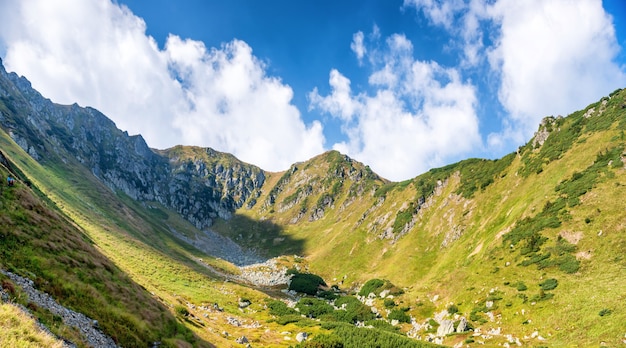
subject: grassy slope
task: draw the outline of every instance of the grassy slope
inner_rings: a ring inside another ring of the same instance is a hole
[[[626,203],[621,198],[625,194],[626,171],[622,165],[609,170],[611,174],[601,174],[593,189],[581,197],[581,204],[565,207],[560,227],[541,230],[541,236],[549,238],[541,250],[553,249],[560,235],[577,237],[575,248],[581,268],[571,275],[553,267],[538,269],[537,265],[519,266],[526,258],[518,253],[519,247],[512,253],[503,244],[503,237],[523,218],[536,216],[549,200],[553,202],[564,194],[555,190],[558,184],[591,165],[599,153],[624,144],[625,91],[621,91],[609,101],[603,114],[598,116],[599,103],[593,104],[597,112],[589,119],[583,119],[583,110],[557,123],[544,150],[526,145],[527,155],[515,155],[509,165],[485,188],[466,198],[458,192],[463,189],[462,175],[454,174],[457,168],[463,172],[463,166],[459,165],[439,174],[445,183],[427,202],[429,207],[421,210],[411,231],[393,243],[389,240],[377,238],[382,230],[393,225],[394,218],[421,194],[420,177],[408,182],[399,183],[386,193],[386,200],[359,224],[362,215],[377,203],[377,197],[367,193],[344,210],[339,208],[347,194],[344,190],[332,209],[327,209],[323,218],[314,222],[303,220],[294,225],[288,223],[297,213],[297,207],[284,211],[264,209],[260,203],[250,211],[242,208],[238,213],[256,219],[263,218],[282,226],[287,239],[301,241],[310,269],[335,284],[346,276],[346,284],[358,285],[373,277],[387,278],[408,290],[402,300],[413,308],[412,314],[425,317],[455,302],[466,317],[487,298],[491,289],[498,289],[495,314],[502,317],[486,324],[485,328],[504,326],[507,332],[521,338],[537,330],[553,344],[560,345],[576,342],[583,345],[593,345],[602,342],[618,345],[624,333],[621,323],[626,322],[626,312],[621,304],[626,298],[626,244],[624,237]],[[556,278],[560,282],[551,299],[532,304],[531,298],[540,292],[539,283],[548,278]],[[307,168],[301,168],[300,185],[305,178],[325,177],[328,167],[321,158],[312,159]],[[262,203],[282,172],[272,176],[258,201]],[[276,201],[284,201],[297,190],[295,185],[281,192]],[[522,293],[511,285],[521,281],[529,287]],[[446,246],[441,246],[445,239],[454,236],[454,231],[462,231],[455,242],[452,237]],[[420,307],[435,295],[440,297],[435,303]],[[530,168],[529,163],[535,163],[533,171],[526,177],[521,174]],[[232,226],[220,230],[227,234],[238,229]],[[599,316],[602,309],[612,310],[611,315]],[[321,193],[316,193],[308,199],[314,203]],[[530,299],[524,302],[520,294],[526,294]],[[279,245],[280,249],[289,250],[289,245]]]
[[[170,340],[174,343],[176,334],[185,334],[186,330],[177,326],[173,317],[141,287],[132,281],[94,246],[93,241],[58,211],[40,200],[27,186],[20,182],[14,187],[3,189],[0,209],[1,255],[2,267],[29,277],[34,280],[37,287],[49,293],[66,306],[86,314],[99,321],[102,328],[117,341],[126,346],[140,346],[146,340]],[[47,320],[46,313],[35,306],[33,310],[40,315],[40,320],[47,322],[56,333],[73,340],[80,338],[68,331],[69,337],[63,333],[68,329],[53,320]],[[0,171],[3,178],[9,174],[4,166]],[[8,147],[3,145],[3,150],[7,151]]]
[[[41,330],[36,324],[34,319],[28,316],[19,308],[12,304],[0,304],[0,345],[4,347],[26,348],[35,347],[41,347],[60,348],[65,346],[62,341]]]
[[[626,317],[622,304],[625,299],[626,247],[623,236],[626,174],[622,166],[611,169],[611,175],[602,172],[594,188],[581,197],[581,204],[568,207],[559,227],[540,231],[548,240],[541,250],[553,248],[560,235],[577,236],[576,247],[581,264],[580,269],[571,275],[553,267],[519,266],[526,259],[516,246],[512,253],[502,241],[521,218],[538,216],[546,204],[563,196],[554,189],[561,182],[591,165],[599,152],[623,143],[624,91],[611,99],[604,114],[583,122],[581,111],[559,124],[555,134],[568,134],[580,120],[586,130],[569,145],[549,140],[543,148],[533,149],[528,146],[489,181],[479,177],[477,186],[485,189],[468,189],[467,179],[492,164],[472,160],[435,170],[403,183],[389,183],[369,174],[368,169],[358,163],[346,161],[337,152],[330,152],[298,165],[281,191],[275,191],[277,201],[272,207],[263,204],[287,173],[269,174],[261,196],[253,209],[242,208],[229,222],[217,221],[216,229],[242,243],[267,250],[270,256],[298,253],[307,256],[306,263],[313,272],[323,275],[332,284],[344,280],[344,286],[356,286],[373,277],[389,279],[407,290],[397,301],[411,307],[411,314],[423,320],[454,302],[467,318],[489,298],[494,299],[496,321],[484,323],[483,328],[503,326],[507,332],[522,338],[537,330],[553,345],[564,345],[576,341],[583,345],[595,345],[602,341],[618,345]],[[192,308],[195,317],[177,317],[201,337],[220,346],[234,346],[234,337],[245,335],[255,344],[282,346],[286,344],[279,332],[301,330],[291,324],[284,327],[265,322],[270,318],[263,309],[264,294],[220,279],[197,261],[199,257],[214,267],[233,270],[222,261],[209,258],[172,238],[167,228],[173,228],[185,234],[193,233],[196,229],[154,202],[143,205],[111,192],[79,165],[40,167],[2,132],[0,144],[17,165],[54,204],[86,233],[97,249],[140,285],[153,293],[175,313],[174,307],[191,303],[197,306],[218,303],[226,312],[212,312]],[[415,224],[406,235],[398,236],[397,221],[408,222],[406,213],[421,196],[435,185],[437,178],[443,183],[415,217]],[[542,301],[523,300],[540,294],[538,283],[549,278],[558,278],[559,286],[550,292],[555,297]],[[258,329],[235,328],[226,324],[226,316],[236,316],[249,323],[258,319],[264,325]],[[324,196],[331,194],[334,201],[318,221],[307,221]],[[242,314],[237,307],[237,297],[249,297],[254,304]],[[306,184],[312,188],[308,197],[287,208]],[[561,149],[562,154],[551,160],[541,160],[544,149]],[[398,240],[380,238],[388,228]],[[290,222],[304,207],[306,212],[296,224]],[[462,335],[448,338],[447,343],[457,343],[466,337]],[[355,170],[367,178],[359,181],[349,174]],[[513,284],[525,283],[529,289],[520,292]],[[608,116],[617,121],[612,124],[600,125]],[[612,310],[609,315],[599,316],[602,309]],[[222,337],[221,331],[228,331],[231,337]],[[148,325],[156,325],[155,320],[147,319]],[[33,273],[29,264],[22,269]],[[479,310],[478,318],[487,318]]]
[[[221,347],[237,346],[234,339],[245,335],[253,344],[261,342],[268,347],[283,347],[289,345],[289,341],[284,340],[284,331],[296,332],[303,330],[292,324],[284,326],[271,322],[271,318],[264,309],[265,300],[268,296],[262,292],[224,280],[204,264],[227,273],[237,271],[228,262],[212,258],[176,239],[169,232],[170,227],[185,235],[198,233],[197,229],[174,213],[154,202],[140,204],[122,194],[118,195],[111,192],[80,166],[76,165],[61,166],[53,163],[44,168],[27,155],[3,132],[0,136],[0,145],[7,155],[16,160],[15,164],[28,178],[38,190],[71,219],[71,223],[82,229],[100,252],[139,285],[154,295],[157,300],[169,307],[169,312],[176,315],[176,307],[187,307],[191,315],[187,317],[177,315],[178,322],[189,328],[201,339]],[[258,321],[263,325],[259,327],[234,327],[228,323],[227,317],[236,317],[246,326]],[[238,309],[238,298],[249,298],[253,304],[243,312]],[[179,335],[178,341],[172,339],[172,344],[180,344],[189,339]],[[215,302],[223,308],[223,312],[214,311],[212,307]],[[148,318],[147,325],[159,325]],[[207,345],[197,339],[195,344],[200,346]],[[320,328],[313,328],[308,332],[318,332]],[[227,337],[222,332],[229,332]]]

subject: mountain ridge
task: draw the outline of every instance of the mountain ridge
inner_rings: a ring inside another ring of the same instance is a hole
[[[209,258],[177,242],[175,232],[192,242],[206,229],[279,264],[322,275],[328,283],[355,292],[371,278],[384,278],[403,290],[392,302],[403,307],[414,320],[398,326],[406,334],[425,339],[435,337],[429,326],[464,317],[480,331],[436,338],[450,345],[481,341],[491,344],[511,344],[517,340],[541,346],[540,336],[552,344],[565,344],[576,340],[585,346],[602,342],[619,343],[619,323],[626,315],[619,305],[626,297],[624,286],[626,244],[622,238],[626,222],[620,197],[626,193],[625,113],[626,93],[621,89],[566,117],[546,117],[533,138],[515,152],[496,160],[470,159],[432,170],[402,182],[391,182],[375,174],[368,166],[332,150],[291,166],[286,172],[272,173],[239,161],[234,156],[206,148],[178,146],[164,150],[151,150],[140,136],[129,136],[93,109],[47,103],[24,79],[1,71],[0,83],[0,125],[31,159],[15,151],[10,153],[34,184],[90,233],[96,244],[146,287],[173,301],[172,290],[197,306],[206,301],[193,286],[187,288],[159,282],[158,271],[133,265],[136,252],[151,260],[174,260],[207,277],[220,277],[201,267],[204,262],[224,272],[239,272],[221,261]],[[374,298],[370,301],[385,318],[392,314],[380,310],[391,298]],[[566,328],[559,323],[557,313],[586,329]],[[209,335],[211,341],[230,344],[226,337]],[[275,340],[253,331],[260,343]],[[259,294],[238,288],[231,290],[259,298]],[[156,254],[147,254],[142,243],[155,248]],[[228,315],[249,313],[226,308]],[[595,290],[614,296],[595,297]],[[225,298],[220,292],[211,292],[215,298]],[[20,95],[18,85],[30,90]],[[31,158],[43,165],[38,170]]]

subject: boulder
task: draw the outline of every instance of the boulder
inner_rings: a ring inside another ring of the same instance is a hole
[[[446,320],[443,320],[437,330],[437,336],[441,337],[445,336],[454,332],[454,324],[452,320]]]
[[[296,340],[299,342],[303,342],[303,341],[307,340],[308,336],[309,335],[305,332],[299,332],[296,336]]]
[[[251,305],[251,301],[247,299],[240,299],[238,305],[241,309],[245,308]]]
[[[249,341],[246,336],[242,336],[236,339],[236,343],[243,344],[249,343]]]
[[[461,317],[461,318],[458,325],[457,324],[456,332],[459,333],[465,332],[467,329],[467,321],[465,317]]]

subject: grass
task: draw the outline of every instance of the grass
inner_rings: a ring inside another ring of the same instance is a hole
[[[623,140],[620,120],[625,112],[618,108],[624,97],[623,93],[612,98],[603,114],[597,118],[583,119],[582,112],[554,123],[551,135],[540,149],[526,148],[499,161],[471,160],[431,171],[408,182],[379,184],[375,190],[366,192],[355,199],[340,193],[335,198],[334,209],[328,209],[320,221],[289,226],[290,211],[269,213],[253,210],[241,213],[256,219],[262,217],[284,227],[283,234],[303,242],[302,250],[313,272],[358,289],[358,285],[372,278],[388,278],[407,292],[396,299],[411,305],[410,315],[425,319],[435,311],[449,307],[448,300],[458,305],[459,313],[468,317],[475,301],[485,301],[489,290],[507,281],[515,286],[504,286],[498,310],[511,333],[522,337],[531,333],[524,321],[547,323],[540,327],[551,333],[555,344],[566,343],[568,337],[584,344],[597,344],[603,332],[619,332],[618,324],[625,313],[615,311],[615,300],[607,299],[601,308],[594,308],[589,301],[581,300],[593,288],[606,288],[600,265],[607,265],[607,272],[613,276],[611,289],[624,288],[625,242],[618,238],[623,227],[622,213],[626,206],[620,194],[626,193],[626,176],[621,159]],[[555,330],[549,323],[560,322],[548,310],[563,307],[573,322],[582,321],[590,331],[599,333],[586,338],[584,330]],[[549,278],[558,278],[559,286],[534,305],[530,315],[519,321],[520,310],[530,310],[530,299],[539,293],[538,284]],[[402,238],[392,241],[379,239],[381,231],[403,225],[414,216],[416,220],[413,228]],[[297,177],[324,178],[326,172],[323,163],[314,162],[292,174],[292,183]],[[593,323],[602,308],[614,309],[607,322]],[[427,208],[411,214],[411,202],[418,202],[423,196]],[[578,231],[583,239],[572,241],[560,236],[577,235]],[[282,186],[286,198],[297,186]],[[339,209],[347,199],[353,199],[348,210]],[[461,232],[456,240],[450,239],[454,230]],[[590,251],[590,260],[578,255]],[[578,308],[582,313],[577,315],[570,308]],[[430,301],[435,293],[441,300]],[[445,238],[453,241],[442,247]],[[572,286],[580,287],[577,291],[569,292]],[[624,297],[623,291],[619,291],[618,299]],[[343,188],[352,184],[344,182]]]
[[[471,159],[433,170],[401,183],[391,183],[374,175],[369,168],[332,151],[294,166],[284,173],[269,173],[253,207],[239,209],[230,221],[217,220],[212,228],[244,245],[265,251],[267,257],[286,255],[302,261],[302,267],[353,294],[367,279],[388,279],[403,291],[394,296],[395,309],[422,322],[452,305],[475,326],[485,330],[502,325],[506,334],[524,337],[537,330],[555,346],[577,342],[584,347],[606,342],[618,346],[626,316],[623,307],[626,285],[626,242],[623,237],[626,184],[624,165],[624,91],[617,92],[601,107],[601,102],[588,106],[597,109],[591,118],[583,118],[585,109],[546,125],[551,134],[541,147],[528,145],[498,161]],[[220,346],[232,345],[232,337],[245,334],[254,345],[285,346],[281,331],[310,330],[317,335],[332,330],[342,341],[353,336],[375,341],[370,332],[339,324],[332,327],[290,314],[276,321],[265,307],[266,294],[222,279],[200,263],[197,259],[224,271],[235,271],[227,263],[204,256],[172,237],[169,228],[190,236],[197,230],[170,211],[153,202],[137,203],[124,195],[110,192],[77,164],[60,165],[51,159],[45,168],[31,160],[3,134],[0,143],[16,160],[16,167],[32,179],[36,191],[48,198],[47,205],[79,231],[71,241],[80,247],[90,246],[112,265],[108,272],[121,277],[102,281],[103,274],[86,267],[83,272],[65,271],[63,264],[99,265],[86,257],[55,249],[61,242],[51,241],[26,223],[41,218],[30,209],[15,209],[4,203],[6,221],[19,225],[5,241],[7,253],[3,259],[6,265],[46,280],[52,279],[51,268],[69,282],[57,290],[61,299],[89,292],[80,283],[104,284],[95,292],[123,293],[127,283],[133,289],[132,302],[147,295],[164,306],[163,317],[138,319],[149,314],[124,308],[120,299],[106,306],[114,320],[127,321],[146,332],[156,332],[155,326],[170,330],[185,326],[199,337],[194,344],[203,345],[203,339]],[[225,324],[227,315],[264,323],[262,328],[245,330]],[[182,162],[209,155],[182,147],[168,150]],[[183,329],[163,339],[172,345],[195,340]],[[239,297],[250,298],[252,305],[241,312],[236,304]],[[26,201],[14,191],[5,191],[9,202]],[[445,339],[454,345],[469,338],[463,334]],[[224,308],[224,312],[198,309],[215,303]],[[314,222],[309,216],[316,209],[324,209],[324,215]],[[177,313],[175,325],[158,324]],[[409,222],[415,222],[405,235],[398,234]],[[39,250],[50,250],[58,260],[49,261],[50,257]],[[548,279],[558,279],[558,286],[551,289]],[[500,323],[491,322],[489,312],[497,316]],[[382,299],[374,300],[380,309],[385,305]],[[504,344],[502,336],[489,343]],[[219,333],[228,330],[230,339]],[[524,344],[540,344],[529,339]]]
[[[63,341],[40,329],[37,325],[36,320],[14,304],[2,303],[0,306],[0,346],[6,347],[25,348],[47,347],[54,348],[60,348],[65,346]]]

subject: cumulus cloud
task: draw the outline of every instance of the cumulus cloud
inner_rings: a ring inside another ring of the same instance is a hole
[[[453,26],[455,18],[459,11],[465,7],[463,0],[405,0],[403,7],[414,7],[423,12],[426,17],[436,25],[441,25],[449,29]]]
[[[171,35],[162,50],[146,32],[146,24],[127,8],[105,0],[88,1],[65,0],[61,3],[42,0],[0,1],[0,45],[6,49],[4,61],[7,69],[26,76],[41,93],[56,102],[89,105],[101,110],[121,128],[144,136],[150,146],[162,148],[180,144],[207,146],[233,153],[241,159],[269,170],[283,170],[295,161],[307,159],[323,151],[324,138],[321,123],[304,124],[298,109],[292,104],[293,90],[276,77],[267,76],[264,63],[253,55],[251,47],[242,41],[234,40],[217,48],[207,48],[200,42]]]
[[[542,116],[565,114],[583,107],[626,83],[626,73],[613,61],[619,51],[611,18],[603,9],[601,1],[515,1],[501,0],[488,10],[492,19],[500,28],[499,36],[488,52],[491,69],[500,74],[499,100],[508,112],[510,123],[525,135],[535,130]]]
[[[386,51],[371,53],[381,55],[384,64],[375,67],[368,80],[373,92],[353,93],[350,87],[349,79],[336,70],[331,70],[329,82],[331,89],[330,95],[322,96],[315,89],[309,96],[311,105],[343,121],[343,130],[349,140],[335,144],[334,148],[368,164],[377,172],[390,179],[397,180],[410,178],[434,166],[442,164],[451,158],[467,152],[481,143],[478,128],[478,119],[475,112],[476,92],[471,83],[462,80],[457,70],[443,67],[435,62],[418,61],[413,58],[412,44],[404,35],[394,34],[386,40]]]
[[[461,66],[465,68],[485,65],[487,70],[498,79],[498,99],[505,112],[502,122],[502,131],[488,135],[488,143],[495,148],[511,143],[520,144],[528,139],[543,117],[550,115],[566,114],[583,107],[611,91],[626,84],[626,71],[614,61],[620,49],[616,40],[612,18],[604,11],[601,0],[582,0],[578,1],[560,0],[549,1],[535,0],[524,1],[506,0],[489,1],[477,0],[454,1],[449,6],[444,2],[433,0],[405,0],[405,6],[414,8],[425,15],[433,24],[443,27],[456,37],[463,53]],[[487,45],[482,41],[487,35],[492,43]]]
[[[366,52],[366,49],[364,45],[364,35],[362,31],[359,31],[353,35],[353,40],[350,46],[352,50],[356,55],[359,62],[360,63],[362,62],[362,58],[363,58]]]

